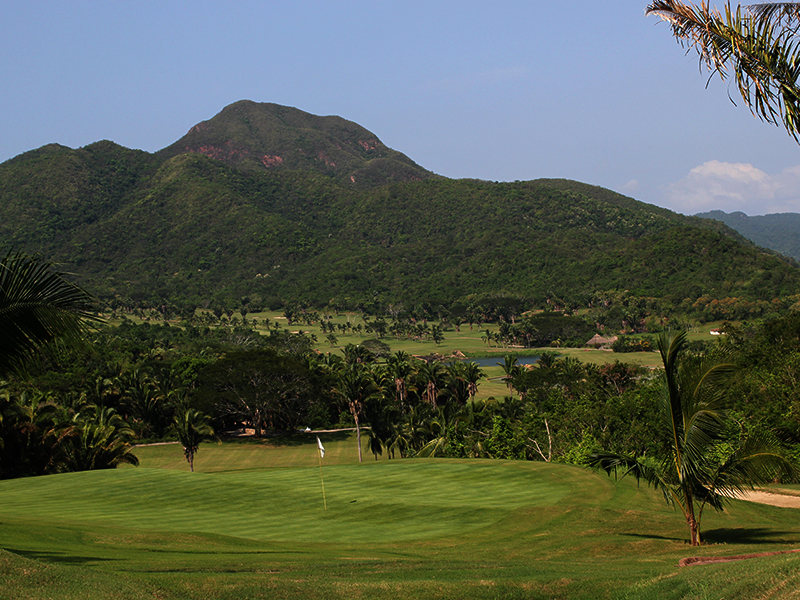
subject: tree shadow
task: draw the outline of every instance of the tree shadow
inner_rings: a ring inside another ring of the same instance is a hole
[[[749,544],[753,545],[782,543],[793,544],[800,544],[800,534],[796,531],[786,531],[764,528],[719,528],[701,531],[701,538],[704,543],[733,544]]]
[[[83,565],[91,563],[114,561],[119,559],[86,556],[81,556],[69,555],[65,553],[51,551],[45,552],[7,548],[3,548],[7,551],[25,558],[47,562],[74,565]]]
[[[701,530],[700,534],[703,544],[733,544],[750,545],[783,543],[790,544],[800,544],[800,532],[794,531],[783,531],[766,528],[718,528],[707,530]],[[623,533],[622,536],[645,539],[684,542],[689,543],[688,536],[667,536],[654,534],[632,533]]]
[[[688,541],[688,537],[681,537],[667,536],[652,534],[628,533],[623,533],[622,536],[656,540],[675,541]]]
[[[306,445],[316,445],[316,439],[318,435],[323,442],[332,441],[342,441],[347,439],[353,432],[348,430],[346,431],[322,432],[317,433],[313,432],[282,433],[274,435],[267,435],[260,437],[221,437],[225,442],[246,445],[254,445],[272,447],[298,447]]]

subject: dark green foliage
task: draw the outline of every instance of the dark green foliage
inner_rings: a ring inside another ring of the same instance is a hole
[[[627,336],[620,336],[616,341],[612,343],[611,348],[614,352],[620,353],[641,352],[647,352],[652,351],[654,347],[652,338],[648,336],[635,338]]]
[[[323,413],[334,403],[329,394],[330,386],[325,377],[311,370],[306,362],[298,357],[270,349],[230,352],[223,358],[202,368],[198,374],[195,390],[192,394],[192,405],[215,418],[219,426],[229,429],[252,427],[256,436],[275,430],[289,431],[309,425],[315,426],[325,424],[310,422],[311,415]]]
[[[81,288],[66,280],[63,274],[55,271],[52,264],[42,260],[40,256],[30,256],[20,252],[8,252],[0,261],[0,375],[4,375],[15,369],[22,369],[38,354],[58,339],[78,339],[85,330],[88,322],[98,320],[91,308],[92,297]]]

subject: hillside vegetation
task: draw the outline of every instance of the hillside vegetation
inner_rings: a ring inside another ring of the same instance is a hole
[[[798,260],[800,260],[800,214],[794,213],[778,213],[756,216],[749,216],[739,211],[728,213],[718,210],[702,213],[695,216],[719,221],[738,232],[743,236],[757,244]]]
[[[155,154],[126,149],[106,140],[75,150],[52,144],[0,164],[0,238],[2,244],[41,254],[60,263],[100,297],[120,296],[157,306],[167,301],[207,305],[211,300],[258,296],[268,306],[278,307],[290,301],[337,305],[423,303],[450,305],[471,295],[509,294],[542,302],[551,296],[584,304],[598,290],[626,290],[635,295],[683,299],[736,297],[768,301],[797,291],[800,273],[793,263],[762,251],[722,224],[676,214],[594,186],[563,180],[498,183],[437,178],[401,154],[383,146],[374,134],[339,117],[317,117],[292,108],[243,101],[227,107],[216,117],[193,128],[183,139]]]

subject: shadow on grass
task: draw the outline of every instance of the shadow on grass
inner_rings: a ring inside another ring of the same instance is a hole
[[[623,533],[622,536],[627,537],[632,537],[644,539],[658,540],[671,541],[688,541],[688,538],[684,538],[679,536],[667,536],[652,534],[628,533]]]
[[[69,555],[62,552],[41,552],[37,551],[21,550],[10,548],[3,548],[7,551],[25,558],[47,562],[54,563],[77,565],[81,565],[100,562],[116,561],[118,559],[87,556],[81,556]]]
[[[222,439],[227,443],[247,445],[257,445],[275,447],[298,447],[306,445],[316,445],[316,438],[318,434],[323,441],[344,441],[354,432],[350,431],[338,431],[336,432],[325,432],[317,434],[313,433],[292,433],[261,437],[223,437]]]
[[[701,538],[706,543],[731,544],[749,544],[753,545],[782,543],[793,544],[800,544],[800,534],[796,531],[785,531],[763,528],[719,528],[705,531],[701,531]]]
[[[793,531],[783,531],[765,528],[719,528],[708,530],[701,530],[701,539],[704,544],[733,544],[750,545],[783,543],[790,544],[800,544],[800,533]],[[685,536],[666,536],[654,534],[626,533],[622,536],[646,539],[682,542],[689,543],[688,532]]]

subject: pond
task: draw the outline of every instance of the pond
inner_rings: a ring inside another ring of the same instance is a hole
[[[497,366],[498,364],[503,365],[504,361],[504,357],[499,355],[495,357],[485,358],[477,358],[467,359],[463,362],[473,362],[479,365],[478,366],[483,368]],[[539,361],[539,356],[521,356],[517,358],[517,365],[521,366],[534,364]]]

